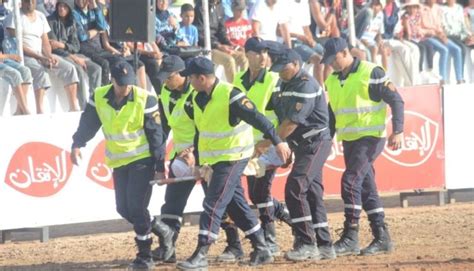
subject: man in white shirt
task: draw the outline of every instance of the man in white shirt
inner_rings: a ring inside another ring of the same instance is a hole
[[[24,61],[26,66],[30,68],[33,78],[33,87],[35,92],[36,106],[36,110],[38,114],[44,113],[43,102],[46,89],[50,88],[51,84],[48,72],[51,72],[58,77],[65,83],[64,87],[67,93],[69,104],[69,111],[79,111],[79,107],[77,97],[77,84],[79,80],[74,65],[64,60],[58,56],[53,56],[47,33],[51,30],[44,14],[35,10],[36,4],[36,0],[22,0],[20,12],[21,14],[20,22],[22,23],[23,33],[22,31],[23,41]],[[12,13],[7,19],[6,26],[10,36],[15,36],[15,26]]]
[[[290,2],[285,7],[286,13],[289,14],[288,28],[291,39],[292,46],[299,54],[304,62],[313,64],[313,76],[322,86],[324,81],[322,72],[323,65],[320,63],[324,50],[323,46],[315,41],[310,29],[311,20],[311,16],[309,2],[306,0],[286,0]]]
[[[291,45],[287,23],[289,19],[286,9],[289,0],[257,0],[250,13],[249,19],[250,17],[253,32],[255,36],[259,37],[265,40],[277,41],[277,27],[279,27],[280,33],[284,43],[291,48]]]

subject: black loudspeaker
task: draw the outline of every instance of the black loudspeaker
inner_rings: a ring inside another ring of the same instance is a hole
[[[155,0],[113,0],[111,3],[110,15],[111,29],[111,39],[115,41],[131,41],[154,42],[156,38],[155,27],[155,11],[156,7]]]

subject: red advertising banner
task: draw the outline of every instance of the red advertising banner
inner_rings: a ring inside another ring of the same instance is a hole
[[[429,85],[398,89],[405,102],[405,116],[404,137],[402,148],[396,152],[386,147],[375,163],[376,179],[378,190],[383,192],[433,188],[442,188],[445,184],[443,132],[442,117],[441,91],[438,85]],[[332,151],[324,167],[323,178],[326,195],[335,194],[340,194],[340,180],[345,167],[343,157],[342,144],[334,141]],[[281,176],[274,181],[273,190],[274,196],[280,199],[284,199],[284,189],[286,176]],[[387,129],[388,133],[392,132],[391,115],[387,120]],[[279,171],[284,175],[288,174],[288,169]]]

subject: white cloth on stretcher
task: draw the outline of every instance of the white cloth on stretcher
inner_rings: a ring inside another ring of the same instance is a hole
[[[244,175],[249,176],[253,176],[260,177],[264,176],[267,169],[276,168],[281,166],[285,164],[285,163],[278,155],[274,146],[272,145],[267,152],[261,155],[260,157],[251,159],[248,164],[243,173]]]

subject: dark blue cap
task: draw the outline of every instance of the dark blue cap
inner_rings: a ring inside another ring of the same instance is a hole
[[[208,74],[214,74],[214,65],[212,61],[205,57],[199,56],[200,57],[195,57],[191,59],[190,60],[187,64],[186,69],[179,73],[183,76],[189,76],[193,74],[207,75]]]
[[[271,71],[275,72],[279,72],[283,70],[285,66],[289,63],[292,63],[298,61],[301,66],[302,61],[301,56],[295,51],[291,49],[286,49],[282,51],[282,52],[275,60],[271,68]]]
[[[288,48],[286,45],[279,42],[267,40],[266,39],[265,43],[268,49],[268,53],[270,56],[273,62]]]
[[[262,39],[258,37],[252,37],[247,40],[244,47],[246,52],[252,51],[258,53],[265,49],[268,49],[268,47],[265,41]]]
[[[133,67],[128,63],[124,61],[117,61],[111,68],[111,75],[112,77],[116,82],[119,86],[134,85],[135,85],[136,81],[136,76]]]
[[[347,48],[348,48],[348,45],[345,39],[341,38],[332,38],[328,40],[327,40],[324,46],[325,52],[324,50],[324,55],[320,63],[323,64],[329,64],[333,62],[335,58],[337,53],[342,51]]]
[[[160,66],[160,70],[157,76],[161,81],[162,82],[167,79],[170,75],[171,74],[175,72],[180,72],[184,70],[185,68],[185,63],[179,56],[175,55],[169,55],[165,57],[164,57]]]

